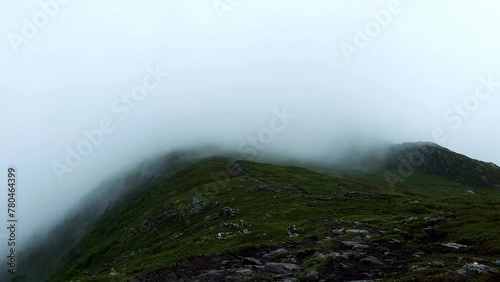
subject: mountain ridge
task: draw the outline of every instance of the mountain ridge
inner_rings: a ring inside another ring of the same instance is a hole
[[[346,173],[335,176],[298,167],[235,160],[225,157],[194,158],[172,174],[164,175],[165,169],[156,170],[116,204],[107,208],[104,215],[91,224],[91,229],[67,255],[60,258],[63,262],[58,268],[46,268],[51,275],[50,281],[165,281],[175,281],[197,276],[199,281],[225,281],[228,276],[240,281],[284,280],[294,277],[302,281],[312,281],[307,276],[326,278],[339,277],[352,280],[370,278],[360,270],[376,278],[400,277],[402,270],[410,272],[411,268],[431,258],[446,260],[447,268],[466,269],[467,265],[455,261],[458,254],[471,260],[478,256],[491,262],[499,251],[500,241],[494,227],[500,217],[494,206],[500,204],[499,193],[480,180],[474,181],[468,176],[458,180],[438,170],[424,168],[428,164],[436,166],[443,165],[442,158],[434,163],[434,154],[449,159],[466,162],[467,168],[474,160],[440,147],[436,151],[398,190],[391,190],[381,173],[357,175]],[[398,156],[408,157],[412,150],[420,150],[429,143],[408,143],[394,152],[386,168],[397,167]],[[325,257],[327,252],[352,252],[355,257]],[[449,243],[468,245],[467,249],[454,251],[442,246]],[[244,253],[260,263],[247,264],[240,258]],[[285,248],[287,255],[274,258],[269,253]],[[328,267],[340,261],[349,268],[341,269]],[[422,252],[426,254],[412,260],[405,259],[404,255],[413,255]],[[390,240],[398,240],[402,246],[392,250]],[[28,274],[17,276],[17,281],[31,281]],[[39,248],[31,259],[43,257],[43,248]],[[441,277],[456,278],[455,274],[442,271]],[[466,181],[474,194],[460,188]],[[198,268],[188,267],[193,261],[206,266]],[[228,163],[233,163],[236,173],[228,173]],[[234,264],[232,268],[216,264],[224,261]],[[436,224],[429,224],[426,218],[438,218]],[[424,277],[429,272],[414,273],[414,277]],[[483,277],[497,277],[495,273],[487,273]],[[484,166],[484,162],[477,161],[473,166]],[[356,253],[360,244],[365,253]],[[214,275],[202,276],[207,270]],[[33,271],[30,278],[41,272]],[[477,234],[478,228],[486,234]],[[427,270],[436,272],[435,266]],[[164,169],[170,164],[164,161]],[[70,222],[65,229],[71,230]],[[461,227],[467,221],[468,227]]]

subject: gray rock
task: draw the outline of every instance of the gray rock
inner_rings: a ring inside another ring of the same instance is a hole
[[[289,238],[295,238],[299,236],[299,234],[298,233],[295,225],[288,227],[287,232]]]
[[[359,229],[350,229],[346,230],[346,233],[355,234],[367,234],[371,233],[367,230]]]
[[[277,274],[286,274],[300,270],[299,266],[295,264],[286,263],[282,263],[268,262],[270,263],[265,263],[267,264],[263,267],[263,271]]]
[[[335,252],[324,255],[322,254],[318,254],[318,257],[322,259],[329,257],[336,259],[343,259],[347,260],[352,259],[358,259],[363,257],[363,254],[356,252]]]
[[[219,232],[218,234],[217,232],[216,238],[219,240],[227,240],[230,236],[231,233],[229,232]]]
[[[229,217],[233,217],[239,215],[240,213],[241,212],[237,209],[232,208],[228,207],[224,207],[223,209],[219,211],[219,216]]]
[[[342,194],[342,199],[347,200],[353,200],[362,199],[362,197],[358,194],[360,193],[354,192],[349,192],[347,193],[343,195]]]
[[[455,274],[458,276],[462,277],[466,277],[466,271],[462,269],[459,269],[455,271]]]
[[[446,244],[442,244],[443,246],[457,250],[466,249],[469,247],[466,245],[459,244],[455,243],[448,243]]]
[[[343,228],[336,230],[332,230],[332,233],[335,235],[343,235],[345,233],[345,229]]]
[[[442,268],[445,267],[445,263],[441,261],[437,261],[433,262],[429,264],[430,266]]]
[[[397,239],[393,239],[388,242],[391,244],[396,245],[400,245],[403,243],[399,240]]]
[[[434,231],[434,228],[430,226],[423,228],[423,230],[424,232],[429,233]]]
[[[239,269],[234,272],[242,276],[249,276],[253,275],[253,271],[250,269]]]
[[[267,258],[274,258],[281,255],[288,254],[289,252],[288,250],[281,248],[279,249],[278,249],[267,254],[262,257]]]
[[[495,264],[498,265],[500,265],[500,260],[496,260]]]
[[[491,273],[496,274],[500,273],[497,269],[475,262],[476,263],[470,263],[465,265],[463,268],[469,270],[474,271],[479,274],[486,274]]]
[[[416,266],[418,267],[414,267],[413,270],[415,272],[423,271],[429,269],[429,267],[427,266]]]
[[[381,266],[385,266],[386,265],[377,258],[373,256],[368,256],[368,257],[362,260],[362,261]]]
[[[315,282],[320,280],[320,273],[317,271],[308,271],[305,276],[304,280],[306,281]]]
[[[175,240],[181,237],[183,234],[182,232],[176,232],[170,236],[169,239],[171,240]]]
[[[353,241],[341,241],[342,244],[346,246],[352,247],[356,249],[368,249],[369,247],[369,246],[361,244],[361,243]]]
[[[217,207],[221,205],[223,203],[219,201],[215,201],[212,203],[212,207]]]
[[[244,259],[243,257],[243,263],[246,265],[262,265],[262,262],[254,258],[249,257],[245,257]]]
[[[446,221],[446,217],[442,216],[440,216],[438,217],[433,218],[429,217],[424,218],[424,221],[428,224],[436,224],[441,222]]]
[[[350,269],[351,267],[350,266],[343,263],[341,263],[338,265],[344,269]]]

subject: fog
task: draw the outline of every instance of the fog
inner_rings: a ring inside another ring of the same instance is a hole
[[[218,0],[68,1],[25,1],[4,1],[0,14],[0,54],[1,136],[0,141],[1,183],[7,183],[7,168],[14,167],[17,172],[17,197],[18,239],[21,247],[34,234],[54,225],[76,203],[104,180],[145,160],[179,148],[209,144],[241,153],[241,157],[254,159],[274,154],[298,159],[345,158],[345,152],[362,151],[380,144],[413,141],[431,141],[477,159],[500,163],[498,125],[500,121],[500,33],[499,3],[495,1],[434,1],[322,0],[310,1]],[[7,192],[0,192],[1,207],[7,205]],[[7,213],[1,212],[0,222],[6,222]]]

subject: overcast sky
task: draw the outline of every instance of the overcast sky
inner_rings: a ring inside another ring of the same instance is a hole
[[[478,159],[500,163],[499,143],[500,102],[500,2],[492,0],[404,1],[354,0],[181,0],[102,1],[92,0],[42,0],[43,7],[35,0],[4,1],[0,14],[0,90],[1,137],[0,141],[1,183],[6,183],[6,169],[13,165],[18,171],[18,217],[24,226],[19,238],[27,238],[51,219],[57,219],[81,197],[110,175],[145,158],[182,146],[210,142],[235,150],[262,153],[271,150],[293,156],[317,156],[335,148],[345,149],[351,144],[365,144],[377,140],[392,142],[431,141]],[[77,151],[79,143],[88,155],[70,165],[66,160],[70,149]],[[95,144],[89,149],[85,132],[95,132],[98,128],[103,135],[94,134]],[[257,145],[251,145],[250,137],[260,135]],[[7,200],[5,191],[0,193],[2,207]]]

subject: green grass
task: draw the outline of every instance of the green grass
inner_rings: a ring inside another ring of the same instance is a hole
[[[419,172],[409,178],[395,190],[389,189],[382,174],[357,175],[345,173],[340,177],[332,176],[297,167],[289,167],[240,161],[248,174],[216,182],[211,176],[224,170],[228,160],[219,157],[199,162],[176,174],[168,180],[157,178],[123,200],[121,204],[106,213],[104,217],[71,253],[68,263],[53,276],[52,281],[125,281],[128,277],[138,276],[165,267],[174,266],[177,261],[187,257],[234,252],[247,247],[272,244],[291,240],[300,241],[311,236],[325,237],[330,226],[318,222],[356,221],[373,229],[388,232],[380,240],[403,237],[417,227],[423,225],[423,218],[449,214],[452,220],[439,225],[436,230],[445,236],[445,241],[463,243],[474,246],[478,253],[487,257],[500,253],[500,210],[500,197],[498,192],[485,187],[472,187],[478,194],[474,195],[453,187],[458,186],[449,180]],[[189,208],[188,201],[194,197],[204,200],[206,206],[201,212],[177,221],[155,223],[154,228],[146,232],[135,232],[144,221],[154,222],[159,215],[169,210],[184,210]],[[238,209],[241,213],[234,217],[223,217],[209,221],[206,217],[216,213],[224,207]],[[313,259],[305,264],[311,269],[322,268],[325,262]],[[289,239],[287,233],[287,227],[296,226],[300,237]],[[347,200],[342,195],[352,191],[358,192],[359,199]],[[216,239],[218,232],[232,232],[227,240]],[[224,223],[242,224],[242,228],[234,229],[225,227]],[[258,180],[273,186],[269,189],[260,189]],[[183,232],[182,236],[174,240],[169,238],[176,232]],[[413,238],[416,252],[419,248],[418,234]],[[438,259],[449,261],[455,259],[445,255]],[[417,275],[433,275],[434,269]],[[247,281],[261,281],[259,277],[252,277]],[[237,233],[244,229],[250,230],[250,234]],[[418,218],[410,222],[402,223],[409,218]],[[420,202],[416,204],[408,204],[408,200]],[[119,275],[110,275],[113,268]],[[220,206],[212,206],[215,202],[221,202]],[[310,250],[304,249],[301,254]]]

